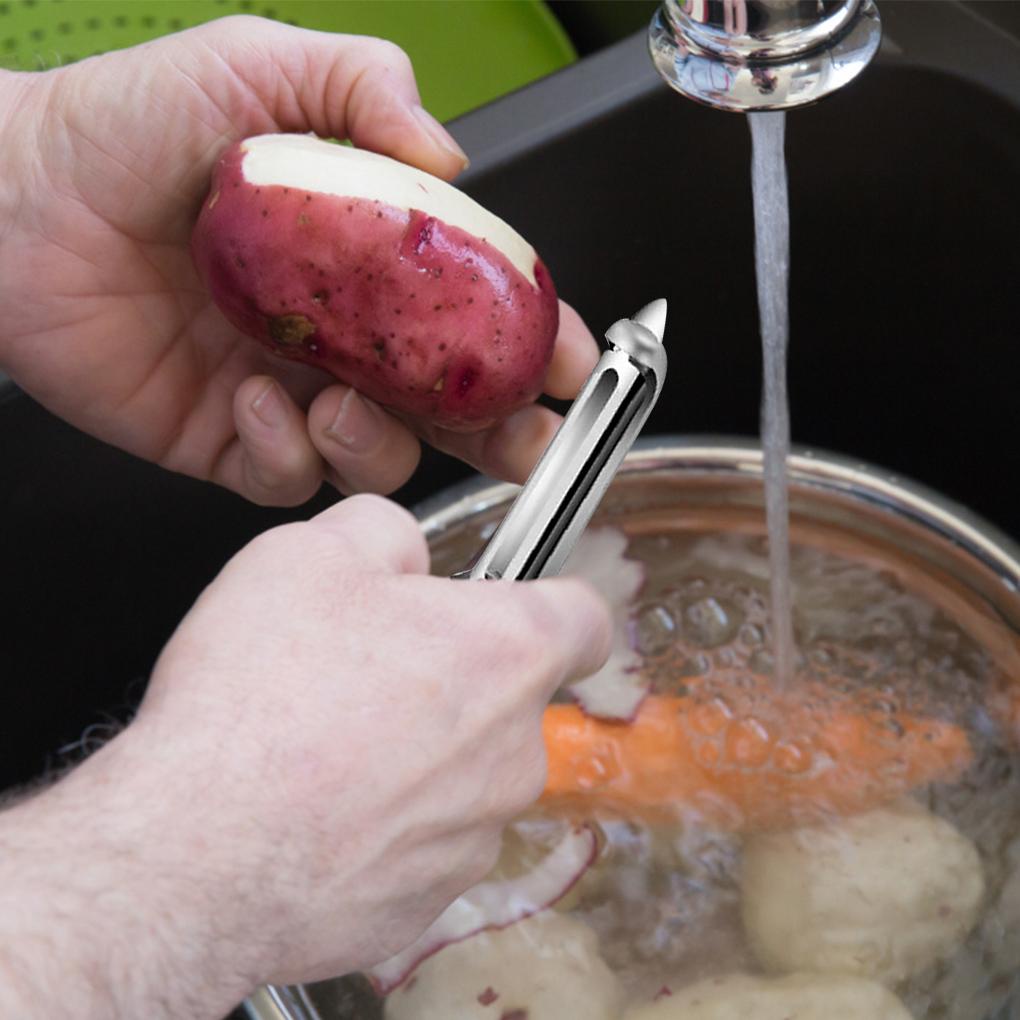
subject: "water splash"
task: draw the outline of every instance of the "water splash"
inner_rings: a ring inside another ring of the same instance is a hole
[[[787,178],[784,157],[785,112],[763,112],[748,114],[752,140],[752,188],[754,208],[756,277],[763,351],[764,375],[761,433],[764,456],[764,478],[769,549],[771,610],[773,639],[774,677],[781,687],[792,678],[795,660],[790,575],[789,522],[787,463],[790,444],[790,427],[786,377],[787,350],[789,337],[788,286],[790,256]]]

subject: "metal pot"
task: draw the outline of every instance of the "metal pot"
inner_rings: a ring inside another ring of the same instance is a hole
[[[834,551],[880,564],[895,561],[897,573],[906,586],[922,591],[976,640],[1008,676],[1020,677],[1020,546],[964,508],[928,489],[844,457],[800,449],[789,459],[792,537],[831,544]],[[663,436],[642,441],[627,459],[597,514],[596,523],[620,521],[638,512],[666,511],[700,529],[764,528],[761,449],[750,441]],[[433,572],[449,576],[466,565],[502,517],[517,488],[478,477],[445,490],[415,509],[433,551]],[[305,987],[262,990],[246,1004],[252,1020],[376,1020],[381,1012],[353,984],[342,980]],[[1006,1020],[1011,1005],[996,1002],[1000,1020]]]

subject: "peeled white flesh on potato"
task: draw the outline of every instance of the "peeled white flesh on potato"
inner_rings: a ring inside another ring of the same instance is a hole
[[[898,982],[953,954],[976,923],[986,890],[981,863],[976,847],[947,821],[909,802],[839,820],[827,826],[750,837],[744,848],[741,883],[744,927],[757,960],[769,971],[859,975],[890,983]]]
[[[661,997],[654,1003],[632,1009],[625,1014],[624,1020],[912,1020],[910,1014],[894,994],[876,982],[854,977],[795,974],[782,978],[766,978],[740,974],[707,979]]]
[[[512,878],[486,880],[471,888],[451,904],[426,930],[420,937],[395,956],[365,972],[380,995],[386,993],[407,979],[422,962],[445,947],[483,931],[509,927],[554,904],[570,890],[595,859],[598,850],[596,834],[589,826],[569,827],[555,847],[527,872]]]
[[[385,1020],[499,1020],[506,1017],[522,1020],[620,1020],[624,998],[620,984],[599,955],[597,937],[590,927],[555,912],[545,912],[501,931],[487,932],[447,947],[423,963],[410,981],[390,994],[384,1004]]]
[[[315,194],[362,199],[402,209],[414,209],[483,240],[499,249],[531,284],[535,286],[535,250],[503,220],[445,181],[411,166],[369,151],[338,145],[325,146],[316,137],[280,134],[248,139],[245,144],[244,175],[250,185],[261,187],[283,186]]]
[[[590,583],[610,605],[614,621],[613,646],[608,660],[598,672],[570,686],[568,690],[586,714],[600,718],[628,720],[633,718],[648,692],[648,684],[640,675],[641,657],[633,646],[630,623],[632,601],[645,581],[645,570],[641,562],[625,557],[629,539],[621,530],[610,527],[589,529],[582,536],[562,570],[563,574],[578,577]]]

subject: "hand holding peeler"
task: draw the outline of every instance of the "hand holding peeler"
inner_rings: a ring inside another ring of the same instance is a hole
[[[455,576],[460,578],[518,580],[536,579],[558,573],[590,520],[662,391],[667,359],[662,342],[666,317],[666,300],[660,299],[648,304],[631,318],[617,321],[605,334],[609,345],[504,518],[472,568]],[[258,990],[248,1002],[250,1012],[283,1020],[321,1020],[321,1014],[303,986],[268,985]]]

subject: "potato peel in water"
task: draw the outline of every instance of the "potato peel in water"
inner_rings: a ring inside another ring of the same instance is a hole
[[[558,329],[558,300],[549,274],[531,247],[503,221],[442,180],[386,157],[300,135],[265,135],[230,146],[218,163],[191,241],[195,264],[216,305],[234,326],[278,355],[323,369],[383,405],[449,429],[471,431],[486,427],[532,401],[541,393]]]
[[[486,933],[447,947],[421,965],[414,978],[385,999],[384,1020],[571,1020],[619,1020],[623,1006],[623,989],[599,954],[597,935],[587,925],[548,910],[504,930]]]
[[[613,614],[614,628],[613,643],[609,658],[602,668],[594,674],[569,686],[568,692],[588,715],[606,719],[632,720],[648,692],[648,681],[640,675],[641,658],[633,646],[630,631],[630,606],[645,580],[645,570],[640,561],[625,557],[628,539],[618,528],[593,528],[582,535],[561,573],[583,579],[593,586],[609,604]]]
[[[416,941],[392,958],[367,971],[367,976],[379,994],[386,994],[406,980],[419,964],[446,946],[487,930],[506,928],[554,904],[568,892],[594,861],[598,848],[596,833],[589,825],[569,828],[553,849],[529,871],[515,878],[486,880],[468,890],[445,910]]]

